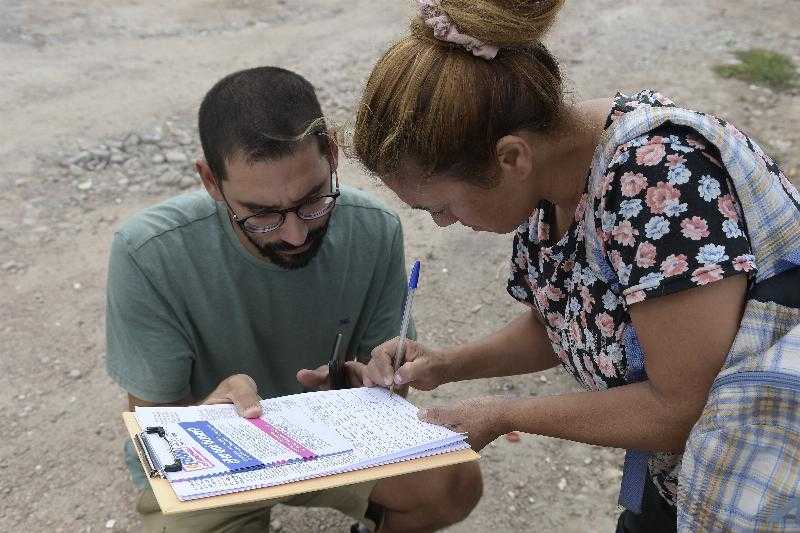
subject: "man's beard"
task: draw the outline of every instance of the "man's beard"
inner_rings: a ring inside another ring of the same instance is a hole
[[[244,232],[248,239],[257,249],[261,255],[272,263],[282,268],[289,270],[298,269],[306,266],[318,252],[322,244],[329,225],[329,220],[324,225],[309,232],[305,242],[299,246],[294,246],[284,242],[260,244],[254,240],[247,232]],[[305,251],[299,254],[287,255],[279,253],[281,252],[291,251],[304,246],[310,242],[310,247]]]

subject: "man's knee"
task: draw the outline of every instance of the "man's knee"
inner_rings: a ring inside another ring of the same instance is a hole
[[[447,478],[443,486],[443,497],[446,501],[438,508],[445,513],[443,518],[449,525],[464,520],[476,506],[482,496],[483,490],[483,483],[480,468],[476,461],[453,466],[447,473]]]

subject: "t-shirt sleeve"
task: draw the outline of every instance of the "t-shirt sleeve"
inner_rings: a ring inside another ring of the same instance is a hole
[[[663,295],[706,284],[740,273],[754,274],[756,266],[744,225],[742,212],[728,185],[729,176],[720,162],[717,150],[692,129],[667,124],[618,148],[605,176],[597,221],[607,258],[616,274],[626,302],[632,304],[654,296]]]
[[[377,304],[369,320],[367,328],[356,349],[356,354],[360,360],[368,360],[373,349],[382,343],[398,335],[400,330],[407,283],[402,226],[398,222],[391,244],[385,281],[379,289],[379,295]],[[410,323],[407,336],[411,339],[417,339],[413,318]]]
[[[122,234],[117,233],[112,241],[107,284],[106,337],[107,341],[106,368],[109,376],[130,394],[147,401],[161,403],[178,401],[190,395],[190,381],[193,353],[188,342],[172,309],[132,257],[128,243]]]

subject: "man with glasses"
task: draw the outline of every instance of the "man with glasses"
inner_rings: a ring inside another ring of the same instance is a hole
[[[115,233],[109,265],[107,315],[107,372],[128,394],[130,405],[186,405],[198,403],[233,403],[242,416],[260,415],[259,396],[272,397],[325,387],[328,381],[326,362],[333,339],[340,332],[348,357],[360,360],[346,364],[348,384],[360,387],[365,364],[374,347],[398,334],[405,284],[402,230],[397,216],[362,192],[338,184],[338,147],[324,120],[312,85],[297,74],[278,68],[262,67],[234,73],[220,80],[205,96],[199,111],[199,130],[204,158],[195,164],[206,191],[181,195],[137,214]],[[472,463],[303,495],[289,499],[179,515],[162,515],[128,442],[125,456],[135,482],[141,490],[137,506],[146,531],[269,531],[269,508],[275,504],[333,507],[382,532],[435,530],[463,519],[477,503],[482,489],[480,471]]]

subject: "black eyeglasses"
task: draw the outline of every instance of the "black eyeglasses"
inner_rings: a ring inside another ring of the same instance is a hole
[[[218,181],[219,190],[234,222],[244,231],[257,234],[263,234],[273,232],[282,226],[288,213],[294,213],[302,220],[312,220],[323,217],[331,211],[335,205],[337,199],[340,195],[337,172],[331,170],[331,193],[316,196],[294,207],[280,210],[264,210],[245,217],[239,217],[233,210],[223,192],[222,183]]]

